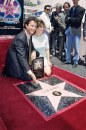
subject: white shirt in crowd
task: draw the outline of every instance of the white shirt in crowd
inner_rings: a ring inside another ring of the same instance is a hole
[[[40,20],[41,18],[44,22],[46,27],[45,29],[49,34],[51,31],[51,24],[50,20],[49,15],[44,12],[40,15]]]

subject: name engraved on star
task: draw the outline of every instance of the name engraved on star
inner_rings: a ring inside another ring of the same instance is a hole
[[[50,91],[50,93],[52,89],[53,90],[57,89],[57,87],[52,87],[54,88],[50,88],[46,90],[43,90],[43,93],[46,93]]]
[[[53,91],[55,92],[51,93],[55,96],[61,96],[61,92],[57,91]]]

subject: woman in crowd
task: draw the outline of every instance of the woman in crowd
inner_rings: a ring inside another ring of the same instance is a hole
[[[36,33],[32,36],[32,40],[34,47],[39,53],[39,57],[44,57],[44,72],[47,76],[51,75],[51,65],[52,67],[50,60],[49,46],[49,42],[48,37],[44,32],[45,28],[45,22],[44,24],[43,20],[39,20],[38,22],[38,26],[36,30]]]

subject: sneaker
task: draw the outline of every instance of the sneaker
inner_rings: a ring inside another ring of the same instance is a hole
[[[52,55],[55,56],[55,52],[52,52]]]
[[[57,49],[56,51],[57,55],[59,52]]]
[[[77,64],[75,62],[73,65],[73,68],[76,68],[77,66]]]

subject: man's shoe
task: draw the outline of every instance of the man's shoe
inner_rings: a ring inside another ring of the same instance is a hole
[[[61,56],[59,55],[58,54],[58,59],[61,60]]]
[[[55,56],[55,51],[51,51],[51,55],[54,56]]]
[[[77,66],[77,64],[75,62],[73,65],[73,68],[76,68]]]
[[[66,61],[65,60],[64,64],[72,64],[70,62]]]

